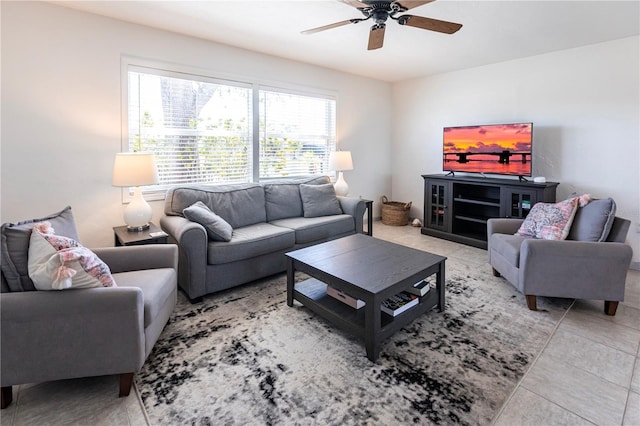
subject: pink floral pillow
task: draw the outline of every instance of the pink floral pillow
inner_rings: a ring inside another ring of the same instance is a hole
[[[575,197],[556,203],[537,203],[531,210],[515,235],[551,240],[564,240],[568,235],[580,201],[580,197]]]
[[[82,246],[76,241],[70,238],[55,235],[54,231],[49,222],[42,222],[34,225],[30,239],[28,262],[28,268],[29,276],[38,290],[60,290],[72,288],[109,287],[116,286],[108,266],[90,250]]]

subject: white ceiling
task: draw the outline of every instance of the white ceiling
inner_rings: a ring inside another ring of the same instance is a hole
[[[391,82],[504,61],[632,36],[640,34],[640,1],[525,1],[521,0],[501,1],[480,0],[476,1],[441,0],[412,9],[409,13],[463,24],[463,28],[452,36],[400,25],[388,21],[383,49],[366,51],[370,21],[345,26],[310,35],[301,35],[300,31],[352,18],[363,17],[356,9],[336,0],[311,1],[307,0],[276,1],[272,0],[242,1],[52,1],[57,4],[76,9],[294,60]]]

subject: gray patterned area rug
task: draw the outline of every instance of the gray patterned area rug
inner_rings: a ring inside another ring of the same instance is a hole
[[[293,307],[286,306],[286,279],[284,274],[204,298],[203,303],[192,305],[180,293],[177,309],[135,381],[152,424],[232,425],[347,424],[489,424],[547,340],[571,302],[563,299],[540,299],[538,313],[527,310],[523,296],[503,280],[490,275],[490,268],[456,265],[447,264],[446,309],[443,313],[433,309],[384,342],[379,360],[374,364],[366,358],[364,344],[325,321],[296,302]]]

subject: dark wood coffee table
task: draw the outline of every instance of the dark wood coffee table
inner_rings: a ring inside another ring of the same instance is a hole
[[[373,362],[379,358],[381,342],[422,314],[437,306],[440,311],[445,310],[445,263],[446,257],[414,249],[361,234],[357,234],[287,253],[287,304],[292,307],[294,299],[317,314],[365,341],[367,357]],[[420,298],[419,304],[394,317],[381,313],[380,306],[382,301],[410,287],[436,273],[436,287]],[[366,304],[362,309],[356,309],[326,294],[327,284],[355,298],[363,300]],[[301,271],[313,277],[296,284],[294,278],[295,271]]]

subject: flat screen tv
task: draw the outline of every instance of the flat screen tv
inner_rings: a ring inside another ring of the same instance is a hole
[[[532,175],[532,123],[515,123],[511,124],[499,124],[453,127],[444,127],[443,132],[443,170],[447,172],[460,172],[509,175],[528,177]]]

